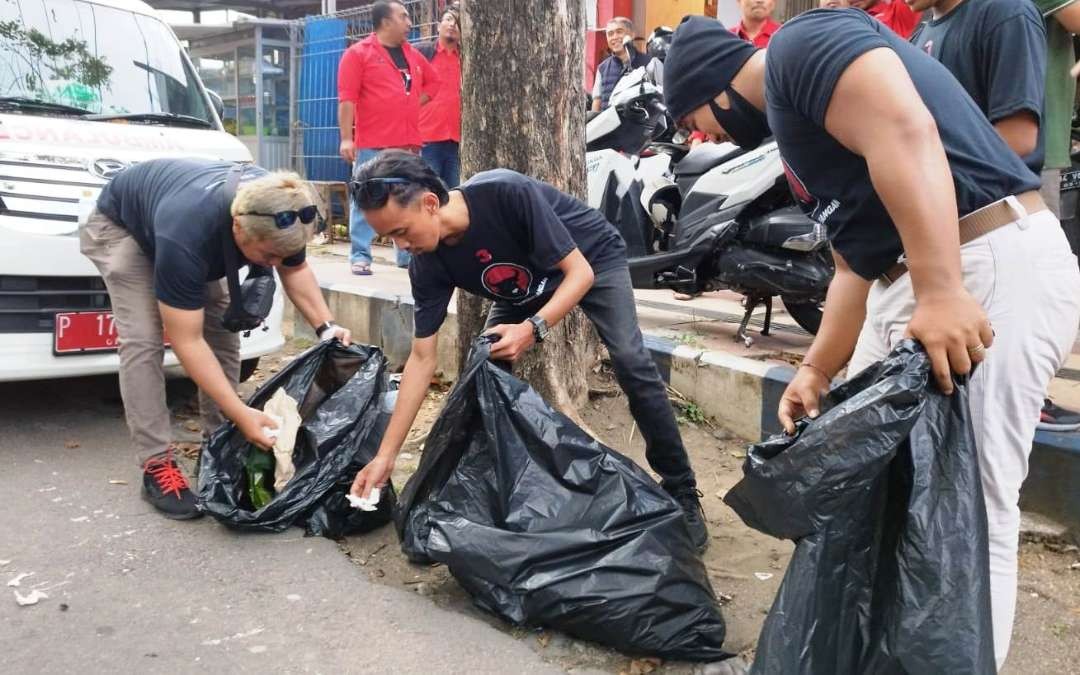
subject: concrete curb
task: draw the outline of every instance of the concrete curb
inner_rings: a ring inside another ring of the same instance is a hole
[[[644,339],[664,379],[675,390],[698,405],[703,412],[730,430],[747,439],[761,439],[781,431],[775,414],[780,398],[795,372],[792,367],[720,352],[695,349],[660,336],[645,334]],[[411,297],[352,285],[327,283],[323,285],[323,293],[338,323],[351,329],[355,341],[380,346],[393,367],[400,367],[408,357],[413,331],[413,301]],[[1061,520],[1074,531],[1080,531],[1080,434],[1038,432],[1030,458],[1030,470],[1021,495],[1021,507]],[[450,380],[458,373],[458,346],[457,321],[447,320],[439,331],[439,371]],[[287,304],[286,315],[292,318],[293,336],[315,339],[312,329]]]

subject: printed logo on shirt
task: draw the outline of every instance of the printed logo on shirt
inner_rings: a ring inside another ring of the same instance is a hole
[[[924,44],[923,48],[927,54],[933,56],[933,47],[934,43],[933,40],[929,40]]]
[[[519,301],[527,298],[533,279],[531,272],[527,269],[519,265],[511,263],[497,263],[489,266],[482,272],[482,285],[489,293],[498,298],[511,301]]]
[[[487,264],[491,262],[492,256],[490,252],[486,249],[479,249],[474,254],[477,261],[481,264]]]
[[[817,201],[810,193],[800,178],[799,178],[785,161],[781,160],[786,178],[790,188],[795,197],[803,204],[811,204]]]

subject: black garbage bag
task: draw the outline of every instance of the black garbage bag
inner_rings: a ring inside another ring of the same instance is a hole
[[[888,357],[830,393],[817,420],[801,423],[796,437],[778,436],[750,448],[744,467],[744,477],[724,498],[749,526],[773,536],[795,540],[798,544],[760,635],[753,672],[785,674],[994,673],[986,516],[965,381],[958,378],[953,397],[941,395],[931,377],[929,357],[911,340],[901,343]]]
[[[483,339],[476,342],[464,371],[428,437],[421,465],[404,489],[397,523],[403,551],[414,561],[444,562],[478,606],[515,624],[549,627],[629,653],[711,662],[730,656],[721,649],[726,629],[703,564],[695,553],[678,504],[635,463],[596,441],[545,402],[533,389],[488,360],[490,343]]]
[[[337,339],[316,345],[297,357],[255,392],[247,404],[260,409],[277,389],[282,388],[297,401],[302,422],[292,457],[296,470],[292,479],[263,508],[254,508],[247,490],[245,464],[250,453],[262,451],[250,444],[231,422],[213,432],[202,452],[199,470],[198,491],[201,507],[228,527],[276,533],[294,525],[305,527],[307,534],[333,538],[365,532],[390,522],[396,499],[391,485],[383,493],[377,511],[367,512],[350,508],[345,496],[356,473],[374,457],[389,418],[384,399],[387,391],[386,362],[379,348],[357,345],[343,346]]]

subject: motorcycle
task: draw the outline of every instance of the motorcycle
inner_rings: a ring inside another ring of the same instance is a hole
[[[766,310],[762,335],[769,335],[774,298],[778,296],[796,323],[813,335],[819,330],[824,299],[834,268],[824,228],[800,212],[788,186],[776,143],[769,141],[748,152],[729,143],[705,144],[689,152],[667,115],[660,88],[640,68],[624,76],[613,90],[610,107],[599,113],[590,113],[586,128],[588,202],[617,227],[627,243],[630,272],[635,289],[666,288],[689,294],[726,289],[744,294],[744,313],[735,338],[749,347],[753,341],[747,331],[753,312],[762,305]]]

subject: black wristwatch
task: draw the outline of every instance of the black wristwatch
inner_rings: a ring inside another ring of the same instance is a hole
[[[545,340],[549,332],[549,328],[546,321],[538,315],[534,315],[527,320],[533,325],[533,332],[536,342],[541,343]]]
[[[326,321],[318,326],[314,329],[318,339],[322,340],[322,336],[325,331],[338,327],[333,321]]]

